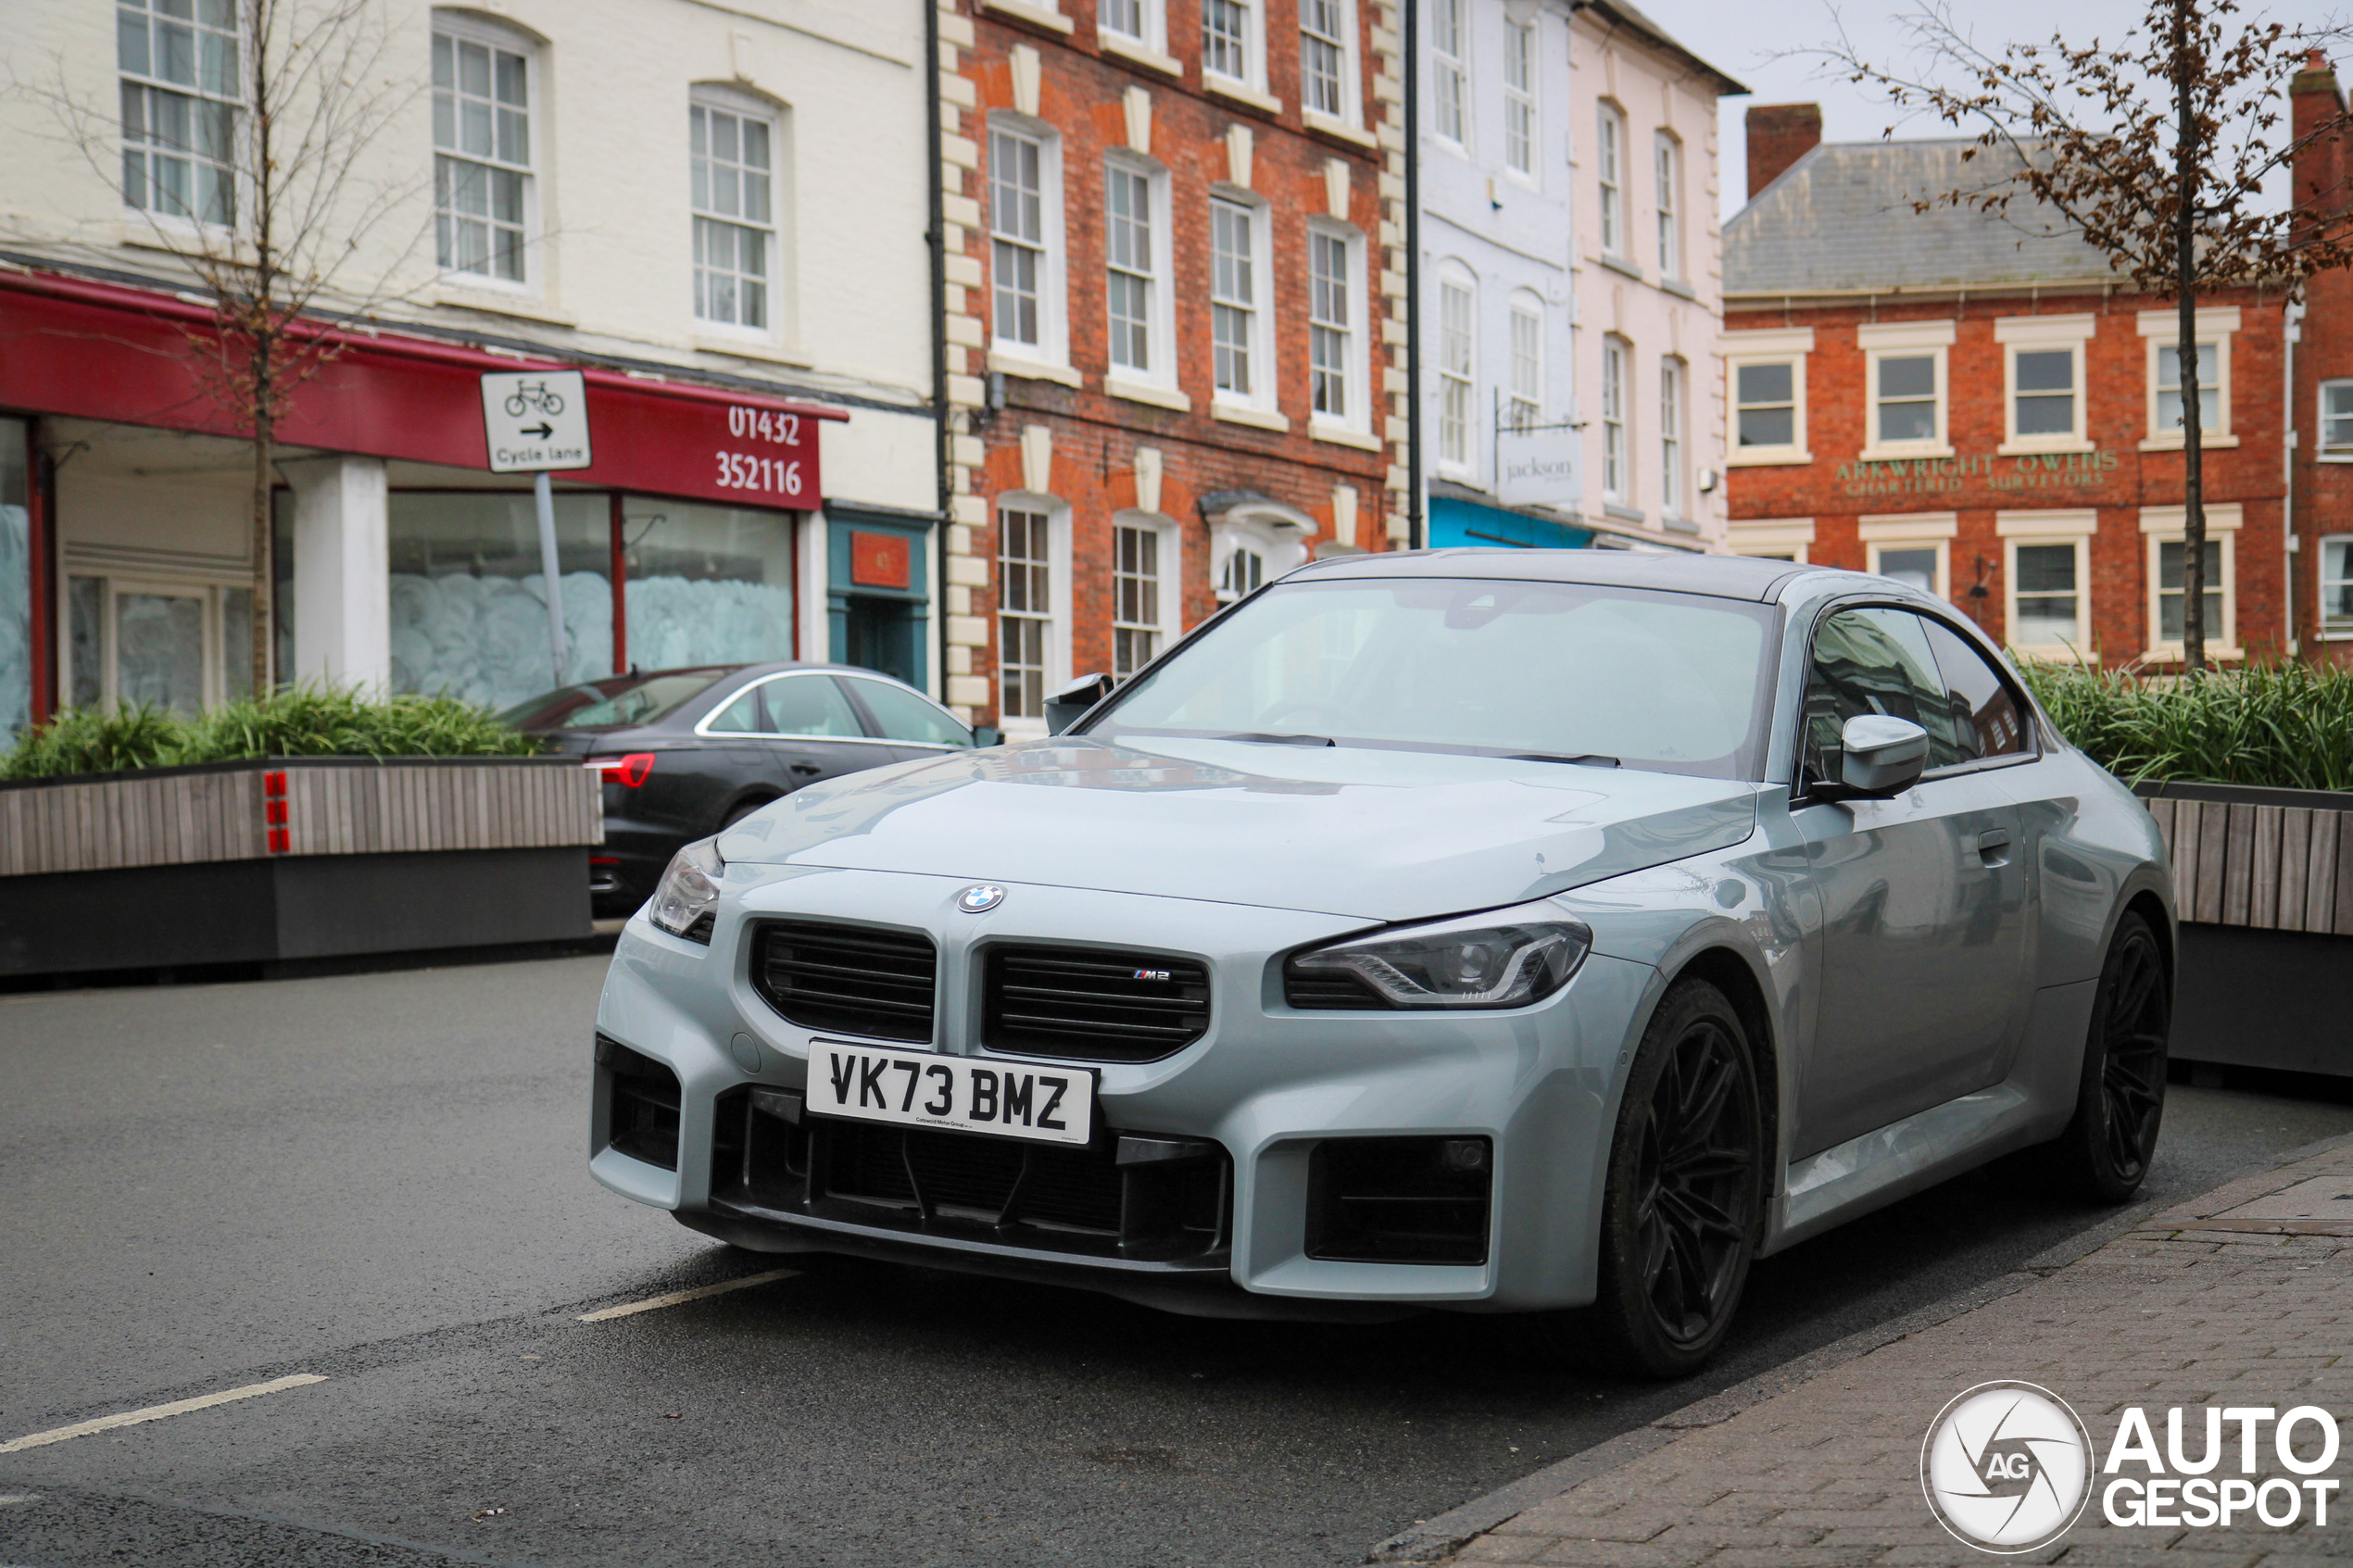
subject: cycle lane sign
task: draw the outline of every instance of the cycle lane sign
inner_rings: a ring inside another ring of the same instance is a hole
[[[496,472],[541,472],[588,468],[592,461],[584,376],[579,370],[522,370],[484,373],[480,379],[490,470]]]

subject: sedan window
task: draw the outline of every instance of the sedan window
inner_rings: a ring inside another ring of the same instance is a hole
[[[1955,632],[1931,618],[1924,622],[1945,691],[1963,759],[2019,754],[2028,750],[2026,724],[2017,698],[1982,653]]]
[[[969,747],[973,743],[972,733],[950,715],[918,694],[890,683],[848,675],[842,678],[851,685],[876,721],[885,738],[904,742]]]
[[[1279,584],[1252,598],[1121,693],[1112,712],[1090,730],[1582,759],[1712,777],[1751,778],[1774,612],[1764,606],[1709,596],[1553,582],[1444,579],[1340,580]]]
[[[1854,718],[1875,713],[1918,722],[1929,735],[1928,768],[1946,767],[1964,759],[1944,689],[1921,617],[1908,611],[1884,608],[1843,609],[1826,617],[1816,631],[1805,709],[1806,772],[1814,780],[1836,780],[1842,771],[1843,723]]]
[[[711,734],[757,734],[763,729],[760,688],[756,686],[747,690],[704,724],[704,728]]]
[[[765,717],[764,733],[799,735],[862,737],[866,734],[846,697],[829,676],[815,673],[782,677],[764,684],[755,692],[764,702]]]

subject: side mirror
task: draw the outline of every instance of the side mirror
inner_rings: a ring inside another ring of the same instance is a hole
[[[996,726],[975,726],[972,732],[974,748],[991,747],[1001,744],[1002,738],[1001,733]]]
[[[1843,727],[1841,783],[1846,795],[1875,799],[1898,794],[1917,781],[1925,768],[1929,743],[1928,732],[1913,721],[1891,716],[1868,714],[1849,719]]]
[[[1087,711],[1110,695],[1116,684],[1110,673],[1097,672],[1084,676],[1047,696],[1044,707],[1049,734],[1059,734],[1065,732]]]

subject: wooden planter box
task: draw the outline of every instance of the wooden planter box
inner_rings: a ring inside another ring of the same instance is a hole
[[[2347,1006],[2347,980],[2353,977],[2353,794],[2171,783],[2140,787],[2171,854],[2181,921],[2173,1053],[2187,1060],[2353,1076],[2353,1010]]]
[[[305,758],[267,759],[0,784],[0,976],[291,960],[574,939],[591,935],[586,851],[603,840],[598,778],[568,758],[383,759]]]

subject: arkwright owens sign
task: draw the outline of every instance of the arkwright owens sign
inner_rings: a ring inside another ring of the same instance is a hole
[[[1856,461],[1838,465],[1834,477],[1847,496],[1909,495],[1956,492],[1973,487],[2017,492],[2059,490],[2098,486],[2120,467],[2120,454],[2110,449],[2081,452],[2021,455],[2011,458],[1964,455],[1939,458]]]

